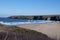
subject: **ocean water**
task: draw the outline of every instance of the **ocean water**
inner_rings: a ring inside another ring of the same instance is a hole
[[[53,21],[47,20],[48,21],[44,20],[27,20],[17,19],[13,19],[0,17],[0,24],[10,25],[14,25],[25,24],[37,23],[51,23]]]

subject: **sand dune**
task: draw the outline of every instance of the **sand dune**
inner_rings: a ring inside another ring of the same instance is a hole
[[[0,23],[0,40],[55,40],[48,37],[48,36],[40,32],[34,31],[35,30],[30,30],[22,28],[16,26],[12,26],[2,25]]]
[[[19,27],[25,28],[28,29],[33,30],[44,33],[45,34],[52,38],[57,38],[55,39],[59,40],[60,36],[60,22],[52,22],[54,23],[50,23],[40,24],[28,24],[20,25]]]

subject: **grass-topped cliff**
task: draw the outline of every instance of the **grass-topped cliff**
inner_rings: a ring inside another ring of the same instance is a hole
[[[14,26],[12,26],[0,25],[0,40],[53,40],[46,35],[39,32],[33,30],[29,30],[27,29],[21,28]]]

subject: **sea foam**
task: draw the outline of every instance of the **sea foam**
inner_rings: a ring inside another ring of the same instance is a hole
[[[49,21],[45,21],[41,20],[43,21],[39,20],[29,20],[26,22],[6,22],[0,21],[0,24],[9,25],[16,25],[23,24],[27,24],[38,23],[51,23],[52,21],[47,20]]]

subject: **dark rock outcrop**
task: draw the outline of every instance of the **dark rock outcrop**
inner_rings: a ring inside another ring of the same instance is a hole
[[[7,18],[17,19],[21,19],[30,20],[49,20],[56,21],[60,21],[60,15],[43,15],[39,16],[40,15],[36,16],[11,16]]]
[[[23,19],[28,20],[32,20],[34,18],[31,16],[12,16],[7,18],[18,19]]]
[[[53,16],[49,19],[55,21],[60,21],[60,18],[57,16]]]

